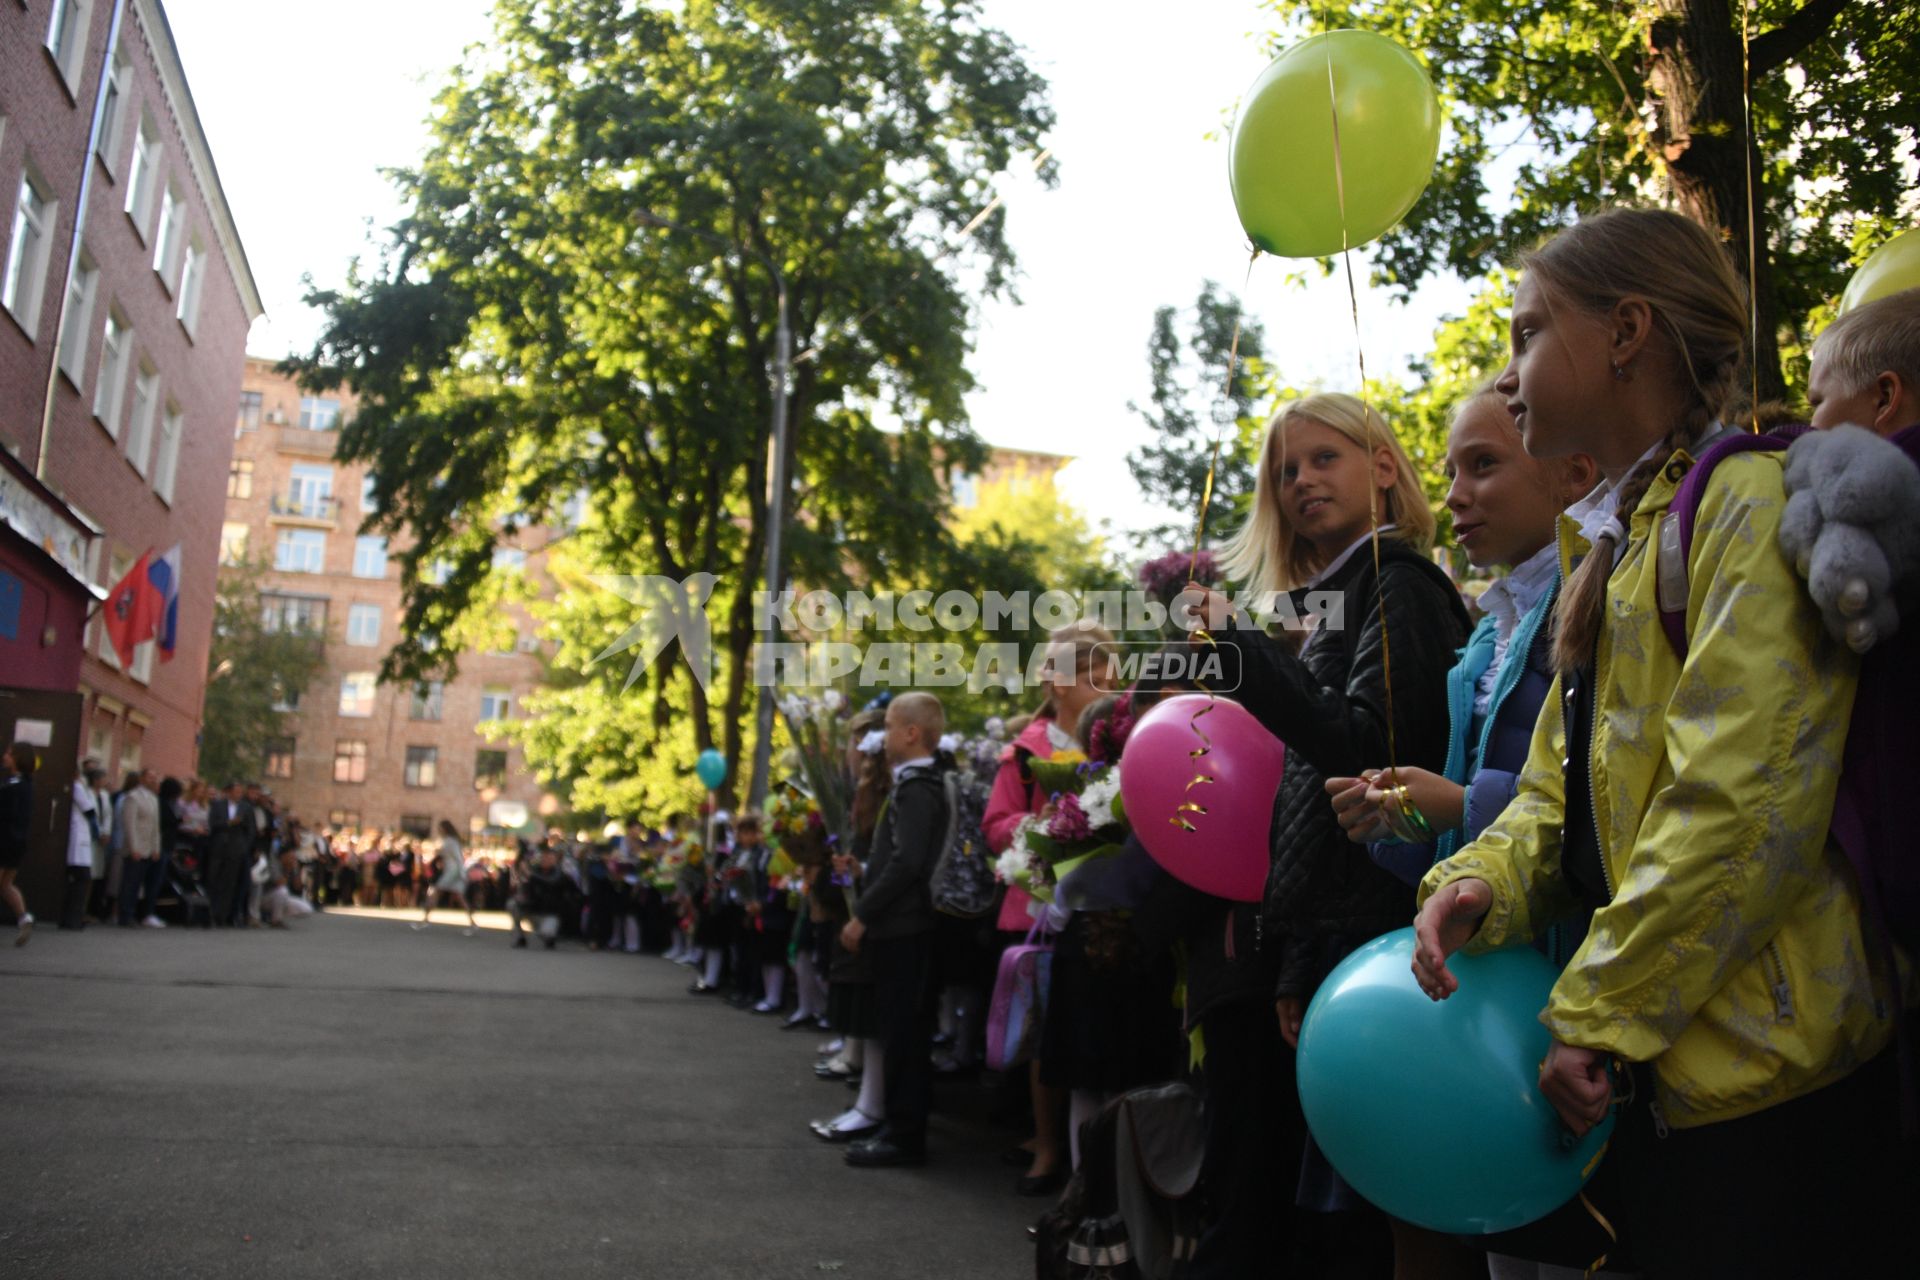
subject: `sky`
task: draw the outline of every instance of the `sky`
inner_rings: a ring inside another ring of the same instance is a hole
[[[1101,5],[984,0],[985,17],[1026,47],[1030,64],[1051,82],[1057,127],[1046,139],[1060,165],[1060,185],[1047,191],[1028,174],[1003,182],[1008,238],[1021,260],[1020,305],[989,301],[981,311],[972,367],[981,388],[968,401],[974,428],[989,443],[1072,454],[1061,489],[1096,523],[1119,533],[1159,523],[1162,517],[1143,502],[1124,462],[1152,434],[1127,407],[1148,392],[1145,350],[1153,313],[1161,304],[1191,305],[1205,280],[1237,290],[1246,279],[1245,306],[1266,328],[1269,356],[1291,383],[1349,389],[1359,380],[1346,286],[1310,265],[1263,259],[1247,274],[1247,251],[1226,186],[1227,114],[1267,61],[1271,15],[1250,0],[1117,0]],[[399,213],[383,169],[411,164],[425,149],[431,98],[467,46],[489,33],[487,0],[332,0],[324,5],[262,5],[259,0],[165,0],[198,110],[268,314],[253,329],[248,350],[269,357],[304,347],[317,330],[317,315],[301,303],[305,275],[321,286],[337,284],[360,253],[371,256],[370,226],[377,232]],[[1357,263],[1367,369],[1388,373],[1428,348],[1436,322],[1465,307],[1469,290],[1457,281],[1437,281],[1420,290],[1406,306],[1367,288]],[[1308,266],[1306,283],[1290,282],[1297,266]]]

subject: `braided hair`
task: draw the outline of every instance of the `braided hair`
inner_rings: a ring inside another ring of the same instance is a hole
[[[1605,314],[1627,296],[1648,302],[1658,330],[1666,335],[1681,373],[1686,407],[1654,451],[1618,484],[1617,520],[1625,528],[1653,480],[1674,451],[1694,444],[1734,409],[1747,360],[1748,316],[1746,289],[1719,241],[1704,227],[1680,215],[1660,210],[1617,208],[1586,217],[1523,257],[1520,264],[1553,299],[1593,314]],[[1564,675],[1590,665],[1604,620],[1606,587],[1617,549],[1613,535],[1603,533],[1570,579],[1556,606],[1554,646],[1555,667]]]

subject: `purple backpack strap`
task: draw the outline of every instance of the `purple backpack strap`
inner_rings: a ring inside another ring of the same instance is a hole
[[[1694,465],[1681,480],[1668,510],[1677,534],[1681,571],[1690,563],[1691,547],[1698,510],[1713,471],[1727,456],[1757,450],[1784,450],[1809,427],[1785,426],[1765,434],[1757,434],[1734,428],[1728,428],[1709,438]],[[1686,629],[1686,592],[1680,592],[1671,609],[1663,593],[1660,622],[1673,650],[1684,661],[1690,648]]]

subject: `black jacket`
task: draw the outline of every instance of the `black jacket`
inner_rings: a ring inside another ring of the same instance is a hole
[[[863,922],[870,937],[885,939],[912,936],[935,929],[936,920],[930,892],[931,875],[945,840],[948,817],[942,765],[907,770],[895,783],[874,835],[874,843],[854,914]]]
[[[1287,746],[1287,762],[1270,823],[1271,863],[1260,919],[1264,945],[1283,948],[1276,994],[1305,997],[1339,958],[1369,939],[1412,922],[1414,891],[1374,863],[1363,846],[1348,840],[1336,821],[1324,781],[1389,765],[1388,702],[1389,653],[1394,727],[1392,753],[1400,764],[1442,770],[1449,736],[1445,677],[1469,631],[1469,617],[1453,583],[1426,557],[1396,540],[1381,543],[1379,574],[1365,546],[1316,591],[1344,592],[1342,626],[1319,629],[1299,655],[1259,631],[1239,630],[1221,635],[1220,642],[1237,644],[1242,657],[1242,683],[1236,697]]]

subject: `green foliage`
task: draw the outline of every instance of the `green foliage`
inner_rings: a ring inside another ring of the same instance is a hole
[[[1215,542],[1231,534],[1244,518],[1253,488],[1253,455],[1262,424],[1260,416],[1272,399],[1274,380],[1264,358],[1264,329],[1257,320],[1243,320],[1238,304],[1211,281],[1205,282],[1190,313],[1165,305],[1156,311],[1148,343],[1148,360],[1151,383],[1148,404],[1128,406],[1157,433],[1154,441],[1128,454],[1129,468],[1147,499],[1183,513],[1200,511],[1215,434],[1221,436],[1208,524],[1208,538]],[[1138,540],[1148,547],[1191,546],[1195,526],[1190,519],[1145,530]]]
[[[1360,0],[1339,10],[1339,23],[1387,33],[1427,59],[1451,124],[1434,180],[1412,212],[1371,250],[1376,280],[1406,292],[1436,271],[1478,277],[1584,210],[1612,202],[1672,201],[1699,217],[1687,194],[1707,164],[1730,199],[1707,221],[1726,234],[1745,274],[1745,186],[1740,151],[1741,4],[1726,0],[1669,0],[1631,5],[1605,0],[1465,0],[1440,6],[1420,0]],[[1758,148],[1759,302],[1764,331],[1759,360],[1763,392],[1804,391],[1804,347],[1855,263],[1914,214],[1910,159],[1920,127],[1920,96],[1913,92],[1913,51],[1920,46],[1920,6],[1830,0],[1752,0],[1749,18],[1754,136]],[[1699,35],[1682,48],[1697,58],[1698,102],[1678,102],[1663,57],[1690,23]],[[1302,0],[1276,0],[1276,44],[1288,44],[1325,23],[1325,7]],[[1523,157],[1512,194],[1485,186],[1489,168],[1516,149]]]
[[[973,0],[699,0],[659,7],[604,0],[497,0],[494,34],[439,94],[428,154],[396,177],[408,207],[375,266],[312,298],[328,315],[314,352],[290,363],[310,386],[351,384],[363,406],[341,437],[342,456],[372,465],[381,529],[409,534],[402,642],[382,664],[387,679],[447,666],[455,645],[427,646],[490,606],[488,564],[497,530],[556,521],[561,507],[584,492],[591,515],[570,539],[577,566],[604,574],[718,575],[715,616],[722,682],[702,691],[678,662],[622,699],[595,701],[613,679],[592,671],[545,703],[558,723],[529,730],[528,753],[541,772],[613,793],[617,778],[687,768],[696,749],[718,745],[738,776],[755,590],[760,589],[767,540],[772,366],[782,282],[798,358],[788,400],[791,505],[785,559],[791,580],[825,587],[925,573],[950,554],[939,465],[975,465],[982,453],[964,418],[973,299],[1006,293],[1016,264],[996,214],[958,243],[956,234],[990,198],[993,175],[1039,148],[1052,119],[1042,83],[1003,34],[982,26]],[[604,623],[577,645],[588,656],[625,626],[582,599],[553,620],[552,631]],[[439,557],[451,566],[444,584],[425,583],[419,571]],[[636,794],[666,794],[657,778]]]
[[[266,566],[261,562],[222,568],[218,580],[198,768],[199,775],[219,786],[232,779],[257,779],[262,775],[265,753],[270,740],[283,734],[285,717],[274,705],[289,705],[305,691],[324,664],[322,638],[307,631],[269,631],[265,628],[260,578]]]

